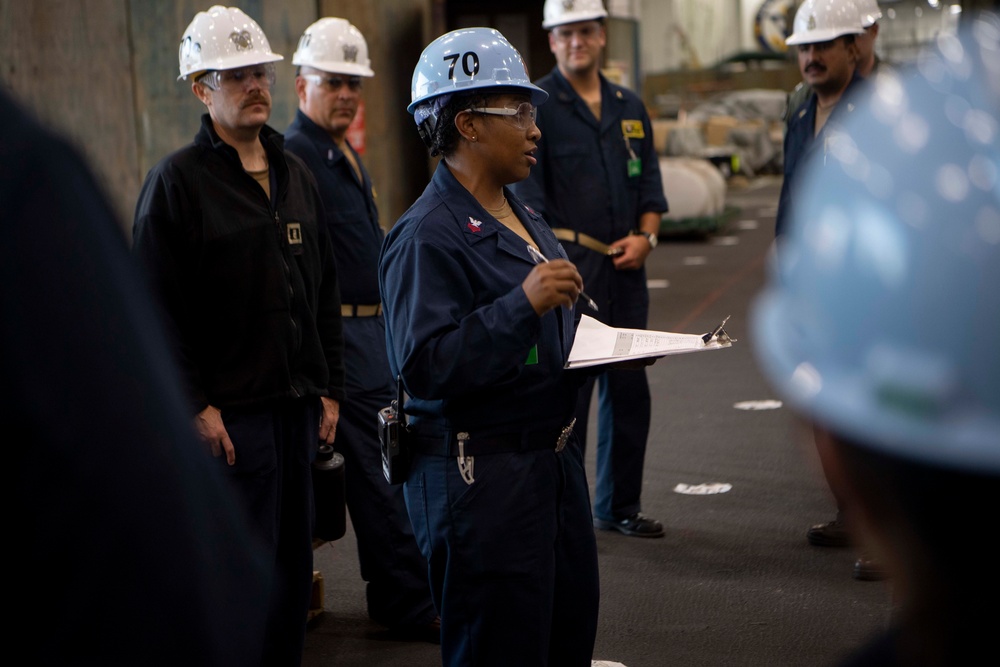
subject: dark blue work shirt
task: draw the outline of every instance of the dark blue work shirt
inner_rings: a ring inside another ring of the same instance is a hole
[[[538,109],[537,124],[542,133],[538,148],[538,164],[532,168],[529,178],[511,187],[527,204],[537,210],[553,228],[568,228],[583,232],[605,243],[618,240],[637,228],[639,217],[646,212],[665,212],[667,208],[649,117],[640,98],[631,91],[611,83],[601,76],[601,120],[597,119],[556,67],[551,73],[535,83],[550,94],[549,101]],[[633,157],[641,161],[639,174],[629,175],[628,164]]]
[[[512,186],[515,193],[541,214],[552,228],[566,228],[584,233],[608,245],[638,229],[640,216],[648,212],[662,213],[668,209],[653,140],[651,123],[641,99],[631,91],[611,83],[601,76],[601,119],[597,119],[566,78],[556,69],[535,83],[550,94],[548,101],[538,109],[537,124],[542,133],[538,146],[537,163],[526,180]],[[575,243],[565,243],[566,250],[584,278],[585,288],[600,304],[601,311],[592,315],[617,326],[644,327],[648,296],[644,271],[616,271],[610,258]],[[622,307],[613,309],[607,306],[615,301]],[[617,309],[624,320],[612,314]]]
[[[817,96],[814,91],[803,105],[790,112],[784,142],[784,175],[776,219],[775,235],[779,236],[785,231],[794,207],[794,189],[806,157],[816,151],[830,151],[833,142],[837,140],[840,127],[854,108],[852,100],[857,88],[864,80],[855,73],[839,101],[831,112],[820,132],[815,134],[815,126],[817,107]]]
[[[406,391],[411,397],[405,408],[417,430],[430,433],[465,430],[481,434],[511,433],[551,426],[564,426],[573,414],[578,386],[577,372],[563,370],[574,338],[573,311],[560,306],[539,318],[520,285],[534,266],[526,241],[492,217],[458,181],[442,161],[423,194],[388,233],[382,249],[379,268],[380,286],[385,313],[391,373],[401,374]],[[530,211],[505,187],[505,197],[543,254],[550,259],[567,257],[541,216]]]
[[[363,176],[360,181],[350,162],[326,131],[314,123],[300,109],[285,133],[285,148],[302,159],[315,176],[323,202],[327,226],[333,241],[334,255],[340,280],[341,302],[345,304],[375,304],[379,302],[379,296],[376,270],[383,232],[379,226],[372,182],[360,159],[356,160]]]

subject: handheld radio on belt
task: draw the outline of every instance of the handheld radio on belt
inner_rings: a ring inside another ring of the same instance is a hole
[[[397,398],[388,406],[379,411],[378,416],[383,473],[389,484],[395,485],[403,483],[407,478],[412,452],[409,428],[407,424],[405,415],[402,410],[403,402],[403,393],[401,377],[397,376]]]

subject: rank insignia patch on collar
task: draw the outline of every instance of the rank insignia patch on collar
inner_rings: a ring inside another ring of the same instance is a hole
[[[470,215],[467,227],[471,232],[478,233],[482,231],[481,226],[482,226],[482,222],[473,218]]]

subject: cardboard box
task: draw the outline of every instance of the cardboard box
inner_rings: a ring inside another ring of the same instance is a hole
[[[703,129],[706,143],[711,146],[720,146],[725,145],[728,141],[729,133],[732,128],[738,125],[740,121],[734,117],[730,116],[712,116],[706,121]]]
[[[701,129],[698,124],[691,122],[672,119],[651,119],[654,142],[654,149],[658,155],[667,155],[667,147],[669,144],[670,133],[679,128],[692,128]]]

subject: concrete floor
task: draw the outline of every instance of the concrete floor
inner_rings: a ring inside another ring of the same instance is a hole
[[[699,333],[710,330],[726,315],[732,316],[726,330],[739,341],[731,349],[662,359],[648,369],[654,407],[645,471],[643,511],[665,523],[667,537],[649,541],[598,531],[602,594],[600,625],[594,658],[636,667],[680,665],[788,666],[831,665],[888,622],[890,586],[852,580],[853,550],[810,547],[804,537],[808,525],[833,518],[834,506],[823,482],[808,434],[786,409],[741,410],[735,404],[776,398],[761,378],[752,356],[747,319],[748,306],[762,283],[780,182],[763,178],[730,193],[729,202],[742,210],[723,232],[703,239],[664,239],[648,261],[648,276],[652,284],[650,329]],[[352,531],[346,537],[316,550],[316,566],[325,578],[325,613],[314,622],[306,640],[305,667],[440,665],[440,652],[435,645],[393,641],[367,617]],[[684,495],[674,491],[677,484],[730,483],[733,489],[718,495]],[[588,475],[594,479],[594,445],[588,445]]]

